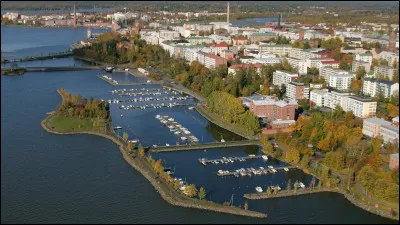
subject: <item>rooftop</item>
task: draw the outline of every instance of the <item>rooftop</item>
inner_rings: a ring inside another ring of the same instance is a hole
[[[370,98],[365,98],[358,96],[350,96],[348,97],[358,101],[363,102],[376,102],[374,101]]]
[[[295,105],[297,106],[298,104],[296,100],[290,100],[286,101],[282,100],[277,100],[279,99],[272,97],[274,96],[263,96],[262,99],[258,100],[252,100],[252,102],[256,105],[275,105],[280,107],[284,107],[288,105]]]
[[[374,117],[366,119],[363,121],[367,121],[371,123],[380,125],[386,128],[396,132],[399,133],[399,128],[395,126],[393,126],[390,122],[380,118]]]
[[[251,36],[276,36],[276,34],[271,32],[262,33],[260,32],[255,32],[257,33],[252,33]]]
[[[399,158],[399,153],[395,153],[397,154],[391,154],[390,156],[395,158]]]

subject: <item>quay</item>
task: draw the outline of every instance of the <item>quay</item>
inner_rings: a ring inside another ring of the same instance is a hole
[[[5,60],[1,62],[4,64],[15,62],[36,61],[34,60],[44,60],[58,58],[63,58],[71,56],[75,55],[74,54],[73,52],[61,52],[52,55],[42,56],[31,56],[18,59],[11,59],[13,60],[3,59]]]
[[[139,83],[135,83],[123,84],[116,83],[110,80],[105,78],[106,77],[102,77],[105,75],[98,75],[99,78],[114,86],[133,86],[148,85],[157,84],[161,84],[160,82],[154,81],[144,83],[144,82]]]
[[[165,152],[175,151],[196,150],[201,149],[218,148],[229,147],[242,146],[257,145],[261,145],[259,141],[257,140],[243,140],[241,141],[220,142],[203,143],[188,145],[175,145],[165,146],[153,147],[149,147],[149,151],[154,152]]]
[[[309,194],[324,192],[340,192],[340,191],[333,189],[323,188],[319,188],[315,187],[315,188],[311,190],[310,188],[300,188],[295,192],[294,190],[286,191],[288,190],[280,191],[276,194],[273,194],[269,195],[264,192],[262,193],[248,193],[244,194],[244,198],[252,200],[266,199],[271,198],[287,197],[294,196]]]

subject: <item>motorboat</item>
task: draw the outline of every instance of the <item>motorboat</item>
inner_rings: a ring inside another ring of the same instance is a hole
[[[285,171],[289,171],[289,169],[285,167],[284,169]]]
[[[268,160],[268,156],[266,155],[262,155],[262,157],[264,160]]]
[[[263,189],[262,188],[258,186],[258,187],[255,188],[257,192],[261,193],[262,191],[263,193]]]
[[[305,185],[301,182],[299,182],[299,184],[301,188],[305,188]]]
[[[268,166],[269,169],[273,169],[273,166]]]

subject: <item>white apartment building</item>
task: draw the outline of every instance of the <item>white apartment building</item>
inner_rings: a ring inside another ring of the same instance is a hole
[[[180,36],[179,32],[174,31],[162,30],[160,31],[159,32],[159,37],[165,39],[165,40],[169,40],[178,39]]]
[[[373,64],[368,62],[355,60],[352,63],[352,72],[356,72],[359,66],[360,67],[364,67],[364,68],[367,73],[370,72],[371,66]]]
[[[373,64],[372,63],[373,56],[370,54],[364,53],[360,53],[355,55],[355,60],[357,61],[368,62],[369,64]]]
[[[343,70],[337,69],[330,67],[322,67],[320,71],[318,72],[320,72],[320,76],[321,76],[326,80],[324,81],[329,82],[329,78],[331,75],[338,74],[349,74],[349,72]]]
[[[288,62],[292,67],[297,69],[299,74],[302,75],[308,74],[307,73],[307,65],[308,65],[306,60],[300,59],[289,57],[286,58]]]
[[[322,89],[320,90],[312,90],[310,93],[310,101],[316,104],[316,106],[321,107],[325,106],[324,105],[324,101],[329,92],[328,93],[328,89]]]
[[[385,98],[387,98],[391,97],[394,93],[399,91],[399,83],[395,83],[391,81],[385,80],[379,80],[365,79],[363,83],[363,89],[362,91],[364,95],[368,95],[369,96],[374,97],[379,95],[379,93],[382,93]]]
[[[375,115],[376,113],[377,102],[375,102],[370,99],[363,98],[355,96],[353,96],[348,93],[339,92],[335,91],[330,92],[326,89],[319,90],[314,90],[310,92],[310,101],[314,102],[317,106],[322,107],[322,106],[330,108],[335,110],[336,105],[340,105],[344,111],[352,111],[355,116],[362,118],[366,118]]]
[[[274,72],[273,73],[273,83],[274,85],[278,85],[280,88],[282,84],[284,84],[286,87],[288,83],[293,81],[298,78],[298,74],[287,72],[278,70]]]
[[[230,36],[226,36],[228,37],[212,34],[214,35],[209,35],[208,37],[212,39],[215,43],[220,44],[218,43],[224,42],[228,44],[229,45],[231,44],[232,40]]]
[[[333,87],[338,90],[346,90],[350,88],[351,86],[351,82],[354,77],[354,75],[352,74],[332,74],[329,78],[329,86],[332,87]]]
[[[363,122],[363,128],[362,130],[363,134],[372,138],[374,137],[381,136],[383,139],[385,143],[399,141],[399,128],[393,125],[389,122],[384,120],[384,119],[374,117],[372,118],[364,119]]]
[[[388,61],[389,65],[389,66],[393,66],[394,61],[398,61],[396,62],[399,63],[399,55],[393,52],[383,51],[379,54],[379,59],[382,59]]]
[[[322,62],[334,62],[335,60],[331,58],[308,58],[310,59],[306,59],[307,67],[310,68],[314,67],[319,69],[320,68],[322,67]]]
[[[376,78],[378,74],[380,74],[384,76],[384,77],[388,76],[390,80],[392,80],[394,72],[396,71],[396,69],[390,66],[375,66],[374,71],[375,76]]]
[[[254,59],[250,59],[244,60],[247,62],[245,63],[254,64],[258,64],[256,63],[265,64],[277,64],[281,63],[284,58],[252,58]]]
[[[259,53],[262,54],[270,53],[271,54],[275,54],[281,56],[285,56],[285,55],[290,53],[292,50],[293,49],[291,45],[287,44],[278,44],[274,45],[260,45],[259,48]]]
[[[189,37],[185,39],[192,45],[197,45],[205,43],[208,44],[212,43],[212,39],[208,37]]]
[[[326,49],[321,48],[305,49],[305,50],[298,48],[293,48],[289,53],[289,57],[300,59],[307,59],[316,58],[320,58],[322,57],[321,54],[317,54],[323,51]]]
[[[349,97],[344,97],[344,102],[342,106],[343,110],[347,112],[348,111],[352,111],[354,115],[361,118],[365,118],[377,115],[376,114],[377,102],[375,102],[371,99],[367,99],[355,96],[347,96]]]

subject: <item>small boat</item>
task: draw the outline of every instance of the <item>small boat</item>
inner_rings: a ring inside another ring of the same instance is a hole
[[[289,169],[285,167],[284,169],[285,171],[289,171]]]
[[[268,160],[268,156],[266,155],[262,155],[262,157],[264,160]]]
[[[221,134],[221,143],[224,143],[225,141],[222,136]]]
[[[114,126],[114,130],[121,129],[123,128],[120,126],[116,126],[115,128]]]
[[[135,143],[139,142],[139,139],[135,139],[131,140],[128,140],[128,142]]]
[[[268,166],[269,169],[273,169],[273,166]]]
[[[190,110],[194,109],[194,107],[188,107],[189,111]]]
[[[258,186],[258,187],[255,188],[257,192],[261,193],[262,191],[263,193],[263,189],[262,188]]]
[[[166,146],[170,146],[167,142],[166,145]]]
[[[151,146],[156,147],[158,146],[154,144]]]
[[[301,182],[299,182],[299,184],[301,188],[305,188],[305,185]]]

